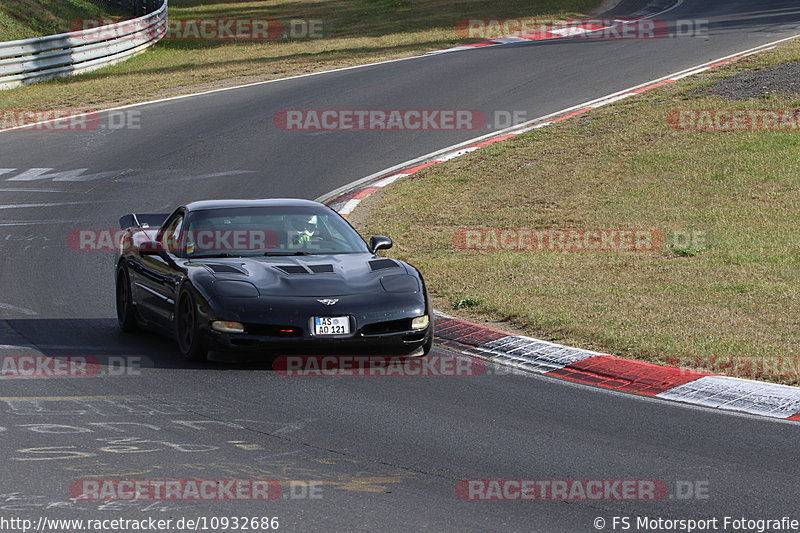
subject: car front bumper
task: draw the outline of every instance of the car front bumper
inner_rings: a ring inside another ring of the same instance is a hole
[[[262,297],[221,302],[224,312],[216,313],[228,321],[235,321],[244,324],[245,333],[229,333],[217,331],[210,327],[210,319],[202,329],[211,349],[225,351],[262,351],[273,354],[358,353],[410,353],[423,346],[433,334],[433,318],[428,300],[420,293],[402,293],[379,299],[361,296],[342,296],[334,306],[323,305],[317,298],[295,297],[278,299]],[[347,316],[350,321],[350,333],[346,335],[317,336],[312,334],[314,317]],[[411,319],[427,314],[430,319],[426,328],[412,329]]]

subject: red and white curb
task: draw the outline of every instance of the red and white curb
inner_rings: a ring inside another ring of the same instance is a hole
[[[800,421],[800,388],[693,371],[620,358],[605,354],[560,345],[524,336],[516,336],[437,313],[436,336],[440,344],[470,355],[508,366],[590,385],[695,405],[764,416],[779,419]],[[318,199],[347,217],[361,201],[377,190],[397,180],[431,166],[534,129],[545,127],[597,108],[771,48],[778,44],[799,37],[794,36],[720,59],[513,127],[446,148],[357,180]]]
[[[475,357],[520,369],[590,385],[701,406],[741,412],[774,418],[800,421],[800,388],[729,377],[619,358],[610,355],[560,345],[528,337],[511,335],[501,331],[440,314],[436,320],[436,336],[444,346]]]
[[[630,19],[615,19],[603,22],[611,22],[611,25],[603,24],[598,21],[589,20],[582,24],[578,21],[565,21],[568,27],[523,35],[506,37],[458,46],[446,49],[428,52],[428,54],[439,54],[508,44],[512,43],[574,38],[583,36],[588,33],[607,30],[619,25],[632,24],[664,14],[680,6],[684,0],[658,0],[649,4],[644,8],[634,13]]]

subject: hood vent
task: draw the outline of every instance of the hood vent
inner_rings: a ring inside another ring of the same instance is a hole
[[[247,275],[247,272],[243,269],[239,267],[233,265],[227,264],[219,264],[207,263],[204,265],[215,273],[229,274],[238,274]]]
[[[380,270],[391,268],[400,268],[400,265],[391,259],[381,259],[369,261],[370,269],[374,272]]]
[[[309,274],[309,271],[302,266],[298,265],[282,265],[273,267],[287,274]]]
[[[334,273],[333,264],[321,264],[319,265],[309,265],[308,268],[316,274],[325,273]]]

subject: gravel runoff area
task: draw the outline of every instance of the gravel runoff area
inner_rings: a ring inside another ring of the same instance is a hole
[[[739,100],[743,99],[765,97],[773,94],[778,95],[800,95],[800,62],[793,62],[778,66],[744,71],[724,80],[714,83],[712,93],[718,96]]]

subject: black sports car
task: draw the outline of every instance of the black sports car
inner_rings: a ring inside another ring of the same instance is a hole
[[[378,250],[392,247],[389,237],[373,236],[368,245],[344,218],[328,207],[313,201],[288,199],[200,201],[181,206],[170,215],[130,214],[119,219],[123,232],[116,269],[116,303],[119,325],[126,333],[141,328],[155,329],[176,337],[181,355],[188,359],[204,359],[209,351],[254,350],[271,356],[283,353],[338,353],[355,351],[397,355],[428,353],[433,343],[432,309],[423,279],[418,270],[404,262],[375,255]]]

